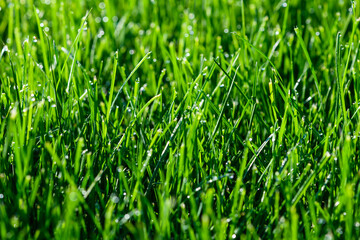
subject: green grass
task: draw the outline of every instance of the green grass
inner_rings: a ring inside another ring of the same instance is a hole
[[[179,1],[173,0],[65,1],[1,0],[0,8],[0,239],[86,239],[241,239],[360,239],[360,163],[359,159],[360,107],[359,95],[360,91],[359,31],[360,3],[347,1],[255,0],[191,0]]]

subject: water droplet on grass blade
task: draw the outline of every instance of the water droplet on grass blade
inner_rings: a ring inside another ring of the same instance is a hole
[[[116,204],[117,203],[118,203],[120,199],[119,200],[119,196],[118,198],[115,194],[112,194],[111,197],[111,201]]]
[[[69,198],[70,200],[75,202],[76,200],[77,202],[77,193],[76,192],[72,192],[69,194]]]

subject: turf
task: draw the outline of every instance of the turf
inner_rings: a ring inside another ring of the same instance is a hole
[[[0,8],[0,239],[241,239],[360,239],[359,137],[360,127],[359,25],[360,5],[357,1],[245,0],[173,0],[65,1],[1,0]]]

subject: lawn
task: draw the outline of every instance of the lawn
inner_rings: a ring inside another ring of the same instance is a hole
[[[133,0],[57,0],[0,0],[0,239],[273,239],[360,239],[360,233],[360,95],[360,27],[360,2],[345,0]]]

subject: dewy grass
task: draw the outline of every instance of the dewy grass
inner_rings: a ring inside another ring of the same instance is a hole
[[[360,188],[359,135],[360,131],[359,24],[360,5],[358,1],[255,1],[135,0],[103,1],[19,1],[3,0],[0,6],[0,239],[210,239],[360,239]]]

